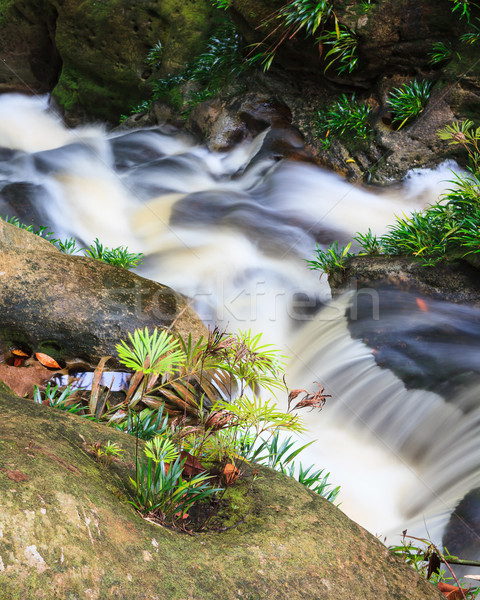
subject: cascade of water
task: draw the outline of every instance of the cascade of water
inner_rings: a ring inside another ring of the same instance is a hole
[[[158,129],[107,134],[100,128],[65,130],[56,117],[45,113],[42,101],[11,96],[0,97],[0,209],[16,208],[6,192],[16,185],[32,184],[31,214],[38,222],[42,217],[59,236],[75,235],[85,244],[97,237],[108,246],[128,245],[131,250],[144,252],[147,260],[141,272],[194,298],[196,310],[210,324],[264,332],[267,340],[280,346],[291,358],[288,375],[291,387],[310,387],[318,380],[332,396],[322,413],[306,415],[311,435],[320,440],[309,449],[311,461],[331,471],[331,480],[342,485],[342,509],[376,533],[404,527],[406,520],[447,513],[467,489],[479,485],[476,466],[480,450],[476,390],[467,386],[454,403],[433,392],[407,389],[391,371],[378,367],[369,347],[350,336],[345,315],[348,297],[330,304],[328,285],[305,267],[304,259],[312,256],[315,243],[346,242],[357,230],[380,232],[399,214],[435,200],[449,178],[448,164],[435,171],[413,173],[403,186],[380,193],[347,184],[337,176],[310,165],[258,159],[263,136],[224,154],[213,154],[184,137],[168,135]],[[467,412],[461,407],[476,406]]]

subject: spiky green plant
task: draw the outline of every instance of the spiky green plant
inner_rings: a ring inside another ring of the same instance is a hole
[[[454,51],[450,42],[439,41],[433,44],[431,52],[429,53],[430,59],[430,63],[434,65],[444,63],[450,60],[455,56],[460,59],[459,53]]]
[[[96,238],[93,244],[84,250],[84,254],[89,257],[93,258],[112,265],[128,269],[132,269],[142,263],[143,253],[131,253],[124,245],[116,248],[107,248]]]
[[[326,46],[331,48],[325,55],[326,66],[324,67],[325,72],[333,66],[338,74],[351,73],[358,67],[358,39],[355,33],[346,26],[337,22],[334,30],[330,31],[325,31],[320,38],[322,43]]]
[[[351,141],[364,140],[369,136],[372,130],[369,120],[371,113],[371,107],[367,104],[363,104],[358,101],[353,93],[349,99],[344,93],[342,96],[325,108],[318,110],[315,119],[315,128],[316,136],[325,140],[329,140],[333,137],[337,137]]]
[[[333,4],[331,0],[291,0],[283,6],[270,14],[260,27],[273,26],[272,31],[260,42],[254,45],[249,57],[249,63],[261,62],[265,71],[269,69],[275,57],[277,50],[285,41],[294,37],[299,33],[303,33],[305,37],[313,37],[322,24],[326,22],[332,11]]]
[[[432,84],[425,80],[420,81],[415,80],[410,83],[394,89],[387,99],[387,104],[391,109],[394,123],[397,129],[401,129],[405,124],[413,121],[422,113],[426,106],[430,97]]]
[[[167,102],[187,116],[195,105],[208,99],[217,93],[228,82],[232,80],[247,68],[248,64],[242,58],[242,40],[240,34],[234,24],[229,19],[225,18],[220,21],[207,42],[205,49],[179,73],[169,74],[163,77],[152,80],[151,85],[153,93],[149,99],[136,106],[131,108],[131,114],[147,111],[155,101]],[[151,49],[147,57],[147,63],[158,65],[161,58],[161,53],[158,45]],[[216,7],[224,9],[228,8],[227,0],[214,0]],[[195,84],[196,88],[187,92],[183,90],[187,82]]]
[[[315,251],[316,258],[312,260],[308,260],[307,263],[310,269],[322,271],[328,275],[345,270],[348,259],[354,256],[354,254],[349,252],[351,246],[351,242],[346,247],[339,248],[337,240],[325,250],[317,243]]]
[[[165,436],[158,436],[146,443],[144,454],[144,458],[137,458],[136,479],[130,479],[135,490],[136,498],[130,502],[144,515],[150,515],[162,522],[174,524],[181,522],[188,511],[193,505],[209,498],[221,491],[221,488],[215,488],[210,485],[211,476],[205,473],[198,474],[188,480],[183,478],[185,459],[180,459],[179,454],[172,441]]]
[[[370,228],[369,228],[368,232],[364,234],[358,233],[353,239],[360,245],[362,249],[359,255],[379,255],[382,249],[380,244],[380,240],[377,236],[373,234]]]
[[[76,414],[82,412],[84,407],[81,403],[72,401],[71,397],[74,393],[70,385],[65,388],[61,388],[59,385],[55,385],[50,382],[49,381],[43,391],[36,385],[34,385],[33,396],[34,403],[43,404],[47,403],[50,407]]]

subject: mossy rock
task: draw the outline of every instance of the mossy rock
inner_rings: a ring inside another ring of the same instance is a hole
[[[128,502],[131,492],[128,478],[134,474],[135,438],[62,411],[40,406],[0,389],[0,491],[2,498],[0,521],[0,600],[72,599],[189,600],[278,599],[359,600],[376,598],[437,600],[442,598],[436,589],[393,556],[379,541],[345,516],[339,509],[288,477],[265,469],[252,488],[251,511],[235,529],[191,536],[144,521]],[[109,440],[118,443],[125,453],[108,467],[97,464],[88,450],[89,444]]]
[[[160,40],[163,47],[163,60],[159,74],[178,71],[199,52],[208,36],[216,13],[209,0],[144,0],[135,2],[124,0],[89,0],[82,2],[75,0],[3,0],[0,4],[0,55],[5,62],[0,67],[0,88],[6,91],[19,90],[40,92],[53,91],[53,96],[67,114],[99,119],[116,123],[121,114],[147,97],[150,93],[149,82],[152,71],[145,62],[148,51]]]
[[[79,360],[92,367],[103,356],[116,356],[115,345],[138,328],[172,328],[186,338],[191,334],[194,341],[208,334],[207,329],[183,296],[166,286],[139,276],[123,268],[113,266],[91,258],[62,254],[48,241],[0,220],[0,264],[2,291],[0,299],[0,354],[7,352],[12,346],[22,348],[31,353],[41,352],[66,363]],[[115,359],[108,365],[115,366]]]

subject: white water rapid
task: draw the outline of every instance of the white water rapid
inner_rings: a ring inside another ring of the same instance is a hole
[[[327,245],[337,238],[341,244],[350,240],[356,231],[382,233],[394,216],[435,201],[451,177],[449,164],[435,170],[413,172],[401,187],[380,192],[350,185],[337,176],[312,165],[258,158],[262,137],[227,153],[212,154],[186,137],[168,135],[157,129],[108,133],[100,127],[68,130],[46,108],[46,100],[7,94],[0,97],[0,208],[4,215],[19,193],[28,204],[29,214],[37,223],[49,225],[58,237],[74,236],[84,245],[98,237],[107,247],[127,245],[131,251],[143,252],[147,258],[139,273],[170,286],[194,299],[196,310],[208,325],[263,332],[265,341],[278,345],[289,358],[288,385],[314,391],[319,381],[332,396],[321,413],[305,413],[311,439],[317,439],[306,459],[331,472],[331,482],[341,486],[340,508],[375,534],[395,534],[406,528],[426,536],[424,518],[432,535],[438,538],[451,510],[469,489],[479,486],[480,426],[477,389],[466,384],[461,396],[445,399],[436,393],[407,388],[395,374],[376,365],[371,349],[351,336],[345,314],[349,297],[331,303],[327,282],[306,267],[305,259],[311,258],[316,242]],[[438,319],[440,325],[450,322],[450,310],[439,305],[427,316],[412,305],[411,318]],[[469,349],[472,362],[478,361],[478,347]],[[423,338],[411,334],[420,346]]]

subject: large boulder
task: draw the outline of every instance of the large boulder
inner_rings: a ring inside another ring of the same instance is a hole
[[[123,0],[89,0],[80,3],[76,0],[5,0],[0,3],[0,26],[1,30],[0,53],[0,90],[47,93],[53,90],[53,95],[62,108],[72,114],[116,122],[122,112],[128,112],[129,105],[136,105],[149,94],[148,80],[153,70],[145,62],[148,51],[160,41],[164,50],[160,74],[178,70],[195,55],[209,31],[214,10],[208,0],[185,2],[181,0],[145,0],[134,2]]]
[[[358,40],[359,68],[340,77],[347,84],[367,87],[380,77],[389,76],[396,73],[413,74],[431,70],[430,53],[434,42],[453,40],[462,28],[461,21],[451,14],[451,5],[437,0],[426,0],[420,4],[414,0],[395,0],[365,3],[348,0],[334,0],[334,14],[327,20],[326,29],[335,30],[335,19],[355,33]],[[282,38],[284,30],[279,27],[280,22],[275,13],[286,4],[281,0],[231,0],[231,11],[248,42],[265,40],[264,48],[275,45]],[[305,72],[308,68],[322,74],[325,64],[322,60],[322,48],[318,46],[319,28],[317,36],[305,39],[301,31],[295,36],[287,36],[278,47],[277,58],[283,68]],[[336,81],[339,79],[332,69],[327,71],[327,77]],[[323,50],[324,55],[328,48]]]
[[[2,292],[0,298],[0,354],[5,354],[13,346],[31,353],[43,352],[61,363],[82,361],[93,367],[102,356],[116,356],[114,345],[138,328],[171,328],[186,338],[190,333],[195,340],[207,333],[206,328],[184,297],[168,287],[139,276],[123,268],[112,266],[90,258],[63,254],[47,241],[0,220],[0,279]]]
[[[344,270],[334,272],[328,277],[333,296],[337,296],[346,290],[353,288],[357,290],[366,289],[375,290],[389,288],[399,291],[428,296],[434,299],[455,303],[470,304],[476,306],[480,306],[480,281],[478,269],[464,261],[460,260],[455,262],[441,263],[433,267],[427,267],[423,265],[422,260],[406,256],[356,256],[349,260]]]
[[[289,599],[356,600],[376,598],[402,600],[439,600],[444,597],[431,585],[389,552],[381,542],[345,516],[338,508],[290,478],[263,468],[249,495],[250,511],[239,516],[237,526],[221,532],[191,536],[144,521],[128,502],[132,492],[128,477],[134,475],[135,438],[73,415],[38,405],[0,390],[0,492],[3,500],[0,518],[0,600],[74,599],[185,600]],[[97,464],[89,451],[89,445],[107,441],[118,442],[125,453],[108,467]]]

